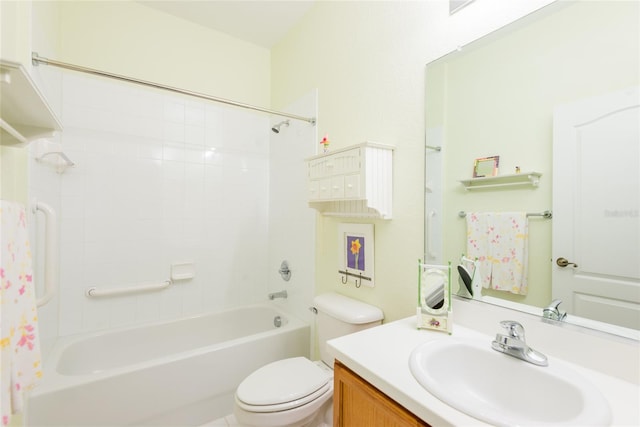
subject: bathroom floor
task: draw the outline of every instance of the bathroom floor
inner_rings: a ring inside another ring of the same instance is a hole
[[[235,415],[231,414],[224,417],[211,421],[198,427],[242,427],[242,425],[236,420]]]

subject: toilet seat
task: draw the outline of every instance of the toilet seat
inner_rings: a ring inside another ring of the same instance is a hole
[[[305,357],[295,357],[274,362],[257,370],[246,378],[239,386],[236,393],[236,403],[245,411],[261,413],[286,411],[305,405],[333,391],[332,371],[322,368]]]

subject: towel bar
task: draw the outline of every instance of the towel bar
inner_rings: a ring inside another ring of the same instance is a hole
[[[537,213],[527,213],[526,216],[529,217],[542,217],[546,219],[550,219],[554,216],[552,216],[552,211],[546,210],[545,211]],[[464,211],[459,211],[458,214],[459,217],[462,218],[466,217],[467,213]]]

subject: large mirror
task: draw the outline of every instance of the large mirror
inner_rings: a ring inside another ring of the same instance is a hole
[[[622,233],[620,238],[575,239],[586,243],[575,249],[582,259],[605,259],[598,254],[615,255],[620,268],[610,268],[606,275],[624,285],[615,297],[605,304],[592,303],[581,297],[566,296],[557,308],[560,314],[567,312],[567,321],[583,317],[640,330],[638,309],[640,302],[640,217],[638,213],[639,174],[637,165],[640,157],[636,132],[635,143],[618,145],[606,139],[589,154],[600,158],[577,166],[580,170],[553,171],[561,166],[554,157],[554,134],[559,135],[557,114],[563,107],[581,103],[614,94],[625,93],[638,103],[638,94],[631,89],[639,86],[640,58],[639,2],[628,1],[558,1],[512,24],[427,65],[426,74],[426,133],[427,137],[425,234],[426,262],[459,262],[462,255],[468,255],[468,222],[470,213],[526,213],[527,240],[524,254],[526,285],[482,289],[483,300],[521,307],[540,314],[556,299],[571,275],[587,274],[590,266],[598,261],[579,262],[573,254],[555,253],[554,245],[563,239],[555,234],[560,227],[579,230],[587,221],[584,213],[567,211],[559,194],[569,199],[582,197],[582,192],[605,196],[613,195],[625,206],[608,205],[603,209],[605,220],[615,220],[615,233]],[[474,161],[490,156],[500,156],[499,175],[481,187],[474,187]],[[575,190],[563,194],[558,187],[562,175],[581,178],[580,186],[590,182],[588,189],[571,184]],[[637,107],[627,109],[633,127],[639,128]],[[565,157],[572,159],[584,155],[580,152],[569,152]],[[607,222],[599,222],[596,228],[610,230]],[[611,318],[617,312],[624,313],[622,320]]]

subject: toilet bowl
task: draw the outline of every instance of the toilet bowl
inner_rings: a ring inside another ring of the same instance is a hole
[[[274,362],[264,366],[251,374],[241,383],[236,392],[234,413],[238,421],[243,425],[273,427],[281,427],[322,426],[327,412],[331,410],[333,391],[333,371],[321,361],[313,362],[303,357],[295,357]]]
[[[383,312],[378,308],[335,293],[318,295],[314,300],[314,306],[317,312],[317,329],[320,348],[321,360],[313,362],[305,357],[288,358],[270,363],[260,368],[245,378],[236,390],[234,412],[236,418],[241,425],[263,427],[328,427],[332,426],[333,368],[333,359],[325,349],[327,340],[382,324]]]

